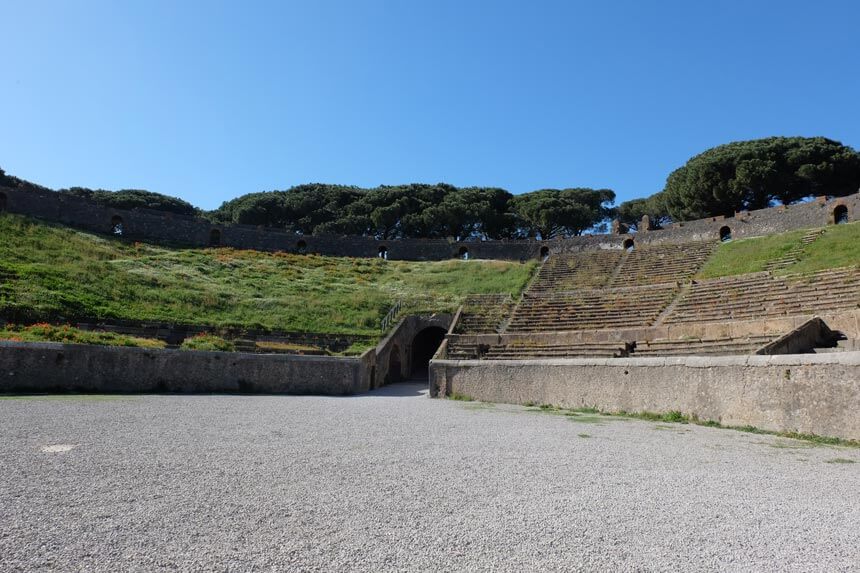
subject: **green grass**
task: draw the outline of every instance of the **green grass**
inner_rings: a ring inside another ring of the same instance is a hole
[[[19,322],[64,321],[87,318],[138,320],[311,332],[378,336],[379,321],[397,299],[404,301],[404,312],[453,312],[467,294],[500,293],[519,294],[535,270],[537,262],[467,261],[409,262],[218,249],[173,249],[94,235],[9,214],[1,214],[0,227],[0,314]]]
[[[118,346],[152,348],[165,348],[165,343],[159,340],[136,337],[107,332],[81,330],[67,325],[36,324],[27,326],[8,324],[0,329],[0,340],[24,342],[57,342],[69,344],[89,344],[111,346]]]
[[[763,271],[769,261],[780,258],[798,245],[806,231],[802,230],[762,237],[737,240],[722,244],[708,261],[697,276],[701,278],[715,278]],[[777,274],[806,273],[832,268],[855,265],[860,261],[860,222],[827,227],[824,234],[811,244],[803,249],[798,262],[780,270]]]
[[[231,352],[235,350],[234,344],[230,341],[218,336],[207,333],[201,333],[185,339],[180,346],[180,350],[191,350],[214,351]]]
[[[860,222],[832,226],[827,228],[825,233],[814,242],[806,247],[802,257],[799,262],[780,272],[787,273],[809,273],[825,269],[860,264]]]

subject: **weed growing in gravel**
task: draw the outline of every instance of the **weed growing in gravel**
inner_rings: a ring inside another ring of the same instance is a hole
[[[764,442],[759,442],[772,448],[779,449],[803,449],[815,447],[815,444],[809,442],[787,441],[779,441],[779,440],[772,443]]]
[[[854,460],[849,459],[845,458],[832,458],[834,459],[826,460],[826,463],[835,464],[852,464],[857,462]]]
[[[588,407],[573,409],[564,409],[549,405],[542,405],[537,408],[531,408],[526,411],[535,412],[540,412],[566,416],[572,421],[583,423],[601,423],[611,417],[619,417],[666,423],[693,424],[708,427],[733,430],[750,433],[775,436],[808,442],[812,444],[860,448],[860,441],[793,432],[779,432],[766,430],[750,426],[727,426],[713,420],[702,420],[694,415],[686,415],[679,411],[670,411],[665,413],[616,411],[612,412],[603,412],[598,409]],[[654,429],[670,429],[667,425]],[[776,445],[772,447],[793,447]]]
[[[496,405],[494,403],[482,402],[470,402],[462,405],[463,408],[469,410],[486,410],[495,409]]]
[[[454,392],[448,396],[448,399],[458,401],[471,402],[475,399],[467,395]]]
[[[580,433],[579,432],[578,437],[583,438],[589,438],[593,437],[589,434],[585,433]]]
[[[588,424],[603,425],[608,419],[598,415],[576,415],[574,416],[569,416],[568,419],[573,422],[580,423]]]

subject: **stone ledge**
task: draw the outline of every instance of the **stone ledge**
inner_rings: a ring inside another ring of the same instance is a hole
[[[630,358],[552,358],[525,360],[451,360],[445,359],[433,360],[433,364],[444,366],[467,366],[471,367],[483,365],[536,366],[606,366],[623,367],[627,366],[650,367],[679,366],[698,368],[741,366],[803,365],[832,364],[851,366],[860,366],[860,351],[850,351],[819,354],[775,355],[699,356],[646,357]]]

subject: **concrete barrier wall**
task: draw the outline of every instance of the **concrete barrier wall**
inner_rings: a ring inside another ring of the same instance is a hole
[[[491,402],[522,404],[530,402],[570,408],[591,407],[604,411],[657,412],[677,411],[727,425],[749,425],[772,431],[789,431],[860,440],[860,351],[814,355],[593,359],[535,360],[527,361],[461,361],[435,360],[431,362],[430,394],[437,397],[456,393]]]
[[[0,342],[0,392],[58,392],[67,391],[90,392],[240,392],[340,395],[366,391],[371,387],[371,373],[376,356],[370,350],[359,358],[330,357],[168,350],[48,343]]]

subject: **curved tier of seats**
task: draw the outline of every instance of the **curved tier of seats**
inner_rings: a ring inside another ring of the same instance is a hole
[[[710,242],[695,242],[687,244],[651,245],[636,248],[626,254],[608,286],[617,287],[658,284],[672,282],[682,282],[690,279],[704,264],[717,247],[718,243]]]
[[[760,348],[777,339],[778,335],[759,335],[734,338],[728,337],[704,339],[697,338],[681,339],[662,339],[646,341],[637,341],[635,345],[634,356],[664,356],[717,355],[746,355],[753,354]]]
[[[622,257],[623,252],[619,250],[600,250],[587,252],[559,254],[549,257],[541,267],[535,280],[529,289],[530,293],[569,291],[584,288],[598,288],[606,285]]]
[[[860,308],[860,266],[822,271],[809,275],[791,275],[776,277],[767,272],[694,282],[688,292],[684,293],[664,321],[669,324],[679,323],[725,321],[812,314],[829,311]]]
[[[540,295],[526,294],[515,310],[506,332],[527,332],[587,330],[639,327],[652,325],[677,292],[677,285],[669,284],[635,288],[588,290]]]

